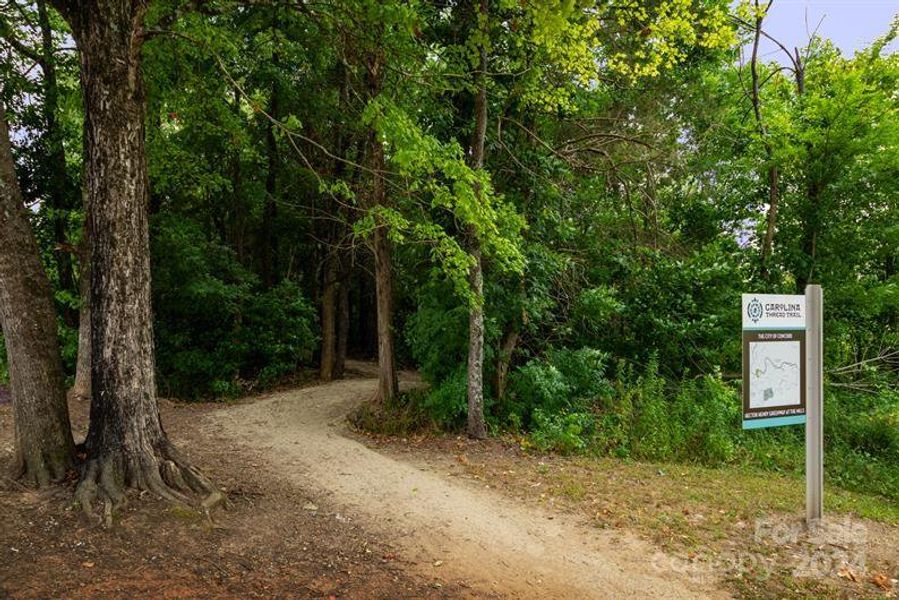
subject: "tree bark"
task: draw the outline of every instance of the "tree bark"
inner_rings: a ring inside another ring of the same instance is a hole
[[[145,100],[141,70],[141,47],[146,3],[139,0],[90,0],[74,3],[70,0],[55,0],[57,7],[70,24],[80,50],[85,117],[85,166],[90,243],[91,351],[92,397],[89,428],[85,444],[87,459],[75,497],[87,513],[96,497],[115,505],[124,499],[124,488],[146,489],[170,501],[190,502],[186,493],[208,494],[208,503],[221,496],[206,478],[184,460],[169,441],[163,429],[157,405],[151,306],[148,213],[149,190],[144,139]]]
[[[484,413],[483,388],[484,332],[483,286],[482,263],[480,249],[472,250],[475,261],[469,272],[469,283],[475,300],[469,311],[469,346],[467,372],[468,378],[468,401],[467,432],[469,436],[475,439],[485,439],[487,435]]]
[[[75,451],[65,397],[64,382],[57,336],[57,328],[50,284],[40,260],[39,250],[31,229],[16,176],[4,106],[0,102],[0,238],[3,242],[0,246],[0,316],[8,361],[15,426],[16,448],[15,475],[41,487],[61,478],[75,463]]]
[[[80,276],[79,281],[81,306],[79,314],[79,337],[75,379],[72,392],[74,397],[80,400],[89,400],[91,396],[91,352],[90,321],[91,317],[90,302],[90,261],[89,257],[90,247],[88,226],[84,226],[84,236],[81,246],[80,257]]]
[[[395,359],[395,348],[392,324],[393,306],[393,282],[391,266],[391,255],[389,241],[387,237],[386,227],[382,225],[375,229],[372,240],[375,258],[375,265],[377,320],[377,337],[379,372],[379,378],[378,401],[385,402],[393,400],[398,393],[398,383]]]
[[[470,437],[477,439],[486,438],[487,433],[484,415],[483,382],[484,340],[483,267],[480,244],[475,232],[469,231],[469,249],[474,261],[469,270],[469,283],[473,297],[469,310],[469,346],[467,370],[467,397],[468,405],[467,432]],[[487,49],[484,41],[480,43],[478,70],[476,74],[477,88],[474,107],[475,127],[471,145],[470,160],[472,168],[480,170],[484,168],[487,119],[486,76],[487,62]],[[481,18],[486,19],[488,8],[488,0],[480,0],[478,8]]]
[[[398,393],[398,385],[393,328],[393,282],[390,245],[385,224],[378,222],[373,233],[372,240],[375,268],[375,289],[377,321],[377,338],[379,373],[378,402],[386,402],[395,398]],[[371,131],[369,141],[370,160],[373,173],[370,207],[386,206],[386,190],[384,178],[385,164],[384,149],[377,131]],[[379,55],[368,57],[367,70],[370,99],[374,99],[381,93],[383,57]]]
[[[508,375],[513,355],[517,346],[520,335],[519,329],[516,325],[506,333],[501,344],[499,353],[497,358],[495,378],[495,387],[496,399],[500,400],[504,399],[508,380]]]
[[[338,291],[338,310],[337,333],[337,343],[334,370],[334,378],[340,378],[344,377],[350,325],[350,316],[349,283],[350,271],[345,266],[341,270],[341,279]]]
[[[334,380],[337,346],[337,323],[338,269],[338,262],[335,249],[328,248],[323,271],[323,282],[321,300],[321,327],[322,337],[320,367],[320,377],[322,381],[328,382]]]

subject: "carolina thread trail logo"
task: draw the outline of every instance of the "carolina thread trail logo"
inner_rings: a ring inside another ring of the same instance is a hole
[[[757,323],[762,317],[764,312],[763,306],[757,298],[753,298],[749,303],[747,307],[747,314],[750,319],[753,323]]]

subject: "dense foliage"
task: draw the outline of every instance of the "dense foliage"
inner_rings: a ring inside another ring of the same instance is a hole
[[[748,290],[797,293],[809,282],[822,283],[826,293],[827,467],[833,482],[899,498],[899,128],[899,55],[884,52],[896,30],[850,58],[819,38],[782,63],[749,62],[755,26],[765,21],[753,6],[713,0],[609,2],[499,2],[476,3],[355,0],[331,4],[199,3],[200,10],[175,11],[173,2],[152,3],[152,38],[144,48],[152,224],[152,282],[160,393],[185,398],[223,398],[272,384],[320,360],[323,311],[334,305],[348,354],[370,359],[378,351],[371,233],[387,227],[395,282],[393,325],[400,362],[420,370],[429,385],[386,406],[402,416],[404,426],[427,424],[455,430],[465,424],[470,308],[485,307],[485,391],[488,425],[540,451],[597,453],[657,461],[694,461],[796,471],[802,467],[800,430],[740,431],[740,293]],[[63,22],[49,9],[55,81],[33,75],[29,48],[40,40],[39,4],[21,3],[21,12],[0,16],[0,75],[14,130],[20,176],[56,296],[65,364],[72,375],[77,354],[82,231],[80,102],[76,56]],[[483,169],[469,162],[477,87],[486,87],[488,123]],[[484,297],[468,285],[475,247],[484,254]],[[386,186],[385,201],[372,201],[377,185]],[[42,159],[62,148],[62,162]]]

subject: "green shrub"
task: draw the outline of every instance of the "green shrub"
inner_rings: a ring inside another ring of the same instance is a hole
[[[419,398],[421,408],[435,424],[444,429],[455,430],[463,426],[467,413],[467,371],[463,368],[459,368]]]
[[[547,413],[538,408],[534,413],[534,419],[536,426],[531,436],[531,440],[534,446],[542,451],[552,451],[564,454],[582,453],[588,448],[590,436],[594,428],[594,415],[587,413],[577,413],[559,414]]]
[[[675,418],[682,426],[682,437],[679,441],[680,447],[676,455],[679,459],[692,460],[711,465],[729,462],[734,459],[736,452],[736,438],[741,431],[741,400],[736,390],[715,377],[706,376],[682,385],[675,399]]]
[[[502,422],[515,424],[526,429],[536,428],[535,413],[539,408],[545,415],[557,413],[562,414],[578,412],[588,412],[603,397],[611,393],[611,387],[605,376],[606,355],[592,348],[584,348],[576,350],[563,349],[548,351],[545,360],[533,360],[515,370],[511,376],[508,396],[498,408]]]
[[[162,393],[186,398],[234,396],[252,385],[268,386],[310,360],[317,341],[315,310],[295,283],[285,281],[269,290],[262,290],[257,278],[239,263],[231,250],[206,239],[198,226],[187,219],[167,216],[154,222],[153,251],[153,287],[158,380]]]
[[[433,385],[453,376],[460,366],[465,366],[468,350],[468,307],[462,303],[448,290],[443,290],[437,283],[432,283],[426,289],[418,309],[409,317],[405,330],[405,341],[423,377]]]
[[[554,352],[546,362],[531,361],[516,372],[514,396],[518,402],[512,415],[526,414],[530,408],[528,423],[533,445],[542,450],[552,449],[567,453],[587,451],[657,461],[682,460],[714,465],[731,461],[736,457],[739,428],[740,404],[736,389],[715,378],[707,377],[677,383],[659,376],[657,363],[653,358],[638,376],[632,366],[620,365],[614,383],[609,383],[603,375],[603,356],[595,351]]]
[[[509,394],[509,399],[503,407],[507,414],[506,419],[511,415],[519,423],[529,429],[535,425],[535,412],[539,410],[544,414],[563,413],[573,401],[573,390],[559,369],[551,364],[533,360],[516,370],[511,378]]]

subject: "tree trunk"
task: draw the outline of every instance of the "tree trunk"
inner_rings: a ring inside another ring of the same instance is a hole
[[[467,386],[468,406],[467,433],[471,438],[480,439],[486,438],[486,425],[484,416],[483,383],[484,337],[483,268],[480,244],[475,232],[470,231],[468,235],[471,255],[475,260],[469,270],[469,282],[473,296],[469,310],[469,348],[467,370]],[[471,146],[470,160],[473,169],[484,169],[487,116],[486,81],[487,55],[486,42],[481,42],[479,49],[479,58],[478,71],[476,75],[477,89],[474,108],[475,128]],[[480,0],[478,10],[482,19],[486,19],[488,10],[488,0]]]
[[[754,38],[750,64],[750,68],[752,84],[751,99],[756,126],[764,146],[768,165],[767,175],[768,183],[768,207],[765,233],[762,243],[760,257],[760,274],[766,281],[769,277],[768,263],[772,251],[774,234],[776,230],[779,199],[779,180],[777,167],[774,163],[773,149],[763,120],[761,104],[760,88],[761,84],[758,69],[759,51],[764,15],[760,10],[759,4],[756,0],[755,7],[758,12],[755,22]]]
[[[378,402],[392,401],[398,393],[398,384],[392,323],[393,311],[393,283],[390,244],[387,235],[386,225],[378,222],[373,233],[372,241],[375,267],[375,287],[377,322],[377,338],[379,374]],[[384,148],[377,132],[371,130],[369,142],[371,166],[373,173],[371,207],[386,206],[386,189],[383,175],[385,168]],[[370,99],[376,98],[381,90],[383,57],[377,55],[368,58],[367,69]]]
[[[55,0],[71,26],[81,54],[85,123],[85,166],[90,244],[90,264],[92,396],[89,428],[85,444],[88,459],[76,490],[76,499],[88,513],[95,498],[117,505],[123,498],[123,488],[146,489],[168,500],[188,502],[185,492],[218,495],[211,483],[180,456],[163,431],[157,405],[151,306],[148,213],[149,194],[144,131],[145,101],[141,70],[142,33],[146,4],[140,1],[116,0],[92,0],[73,4],[64,0]]]
[[[75,380],[73,387],[73,396],[80,400],[89,400],[91,396],[91,362],[90,357],[91,353],[90,322],[91,317],[90,304],[90,262],[89,257],[90,247],[88,226],[85,226],[79,261],[81,266],[79,284],[80,290],[81,306],[79,316],[79,333]]]
[[[483,289],[482,261],[479,249],[472,252],[475,258],[475,262],[469,270],[469,283],[475,299],[470,308],[469,315],[468,392],[468,403],[467,432],[470,437],[477,439],[484,439],[487,435],[483,403],[484,326]]]
[[[40,261],[39,251],[30,226],[15,172],[4,105],[0,102],[0,239],[4,240],[0,247],[0,316],[8,361],[16,436],[16,475],[41,486],[62,478],[75,463],[75,453],[66,401],[51,288]]]
[[[393,287],[390,252],[390,247],[385,226],[378,226],[375,230],[373,236],[373,243],[375,259],[375,276],[376,290],[379,388],[377,401],[386,402],[394,399],[398,392],[398,382],[395,361],[395,350],[392,324],[393,304]]]
[[[323,282],[321,298],[321,326],[322,338],[320,368],[320,377],[322,381],[328,382],[333,380],[336,360],[337,344],[337,319],[338,271],[339,267],[335,249],[328,248],[323,271]]]
[[[496,400],[503,400],[507,387],[509,369],[511,364],[512,357],[517,346],[520,334],[517,324],[505,334],[502,342],[496,364],[495,383]]]
[[[771,164],[768,170],[769,191],[768,196],[768,206],[765,235],[763,241],[761,256],[761,266],[760,271],[762,276],[766,281],[769,277],[769,261],[773,247],[773,242],[777,224],[777,219],[779,204],[779,175],[777,165]],[[769,149],[769,160],[774,160]]]
[[[241,163],[241,149],[239,145],[232,150],[230,170],[231,180],[231,206],[230,243],[237,255],[238,262],[246,267],[247,262],[245,242],[247,211],[246,202],[243,191]],[[240,90],[234,90],[233,109],[236,116],[240,119]]]
[[[338,292],[338,312],[337,335],[337,344],[334,371],[334,378],[343,378],[345,372],[350,324],[350,300],[349,296],[350,280],[351,270],[342,264],[341,273],[341,279]]]

